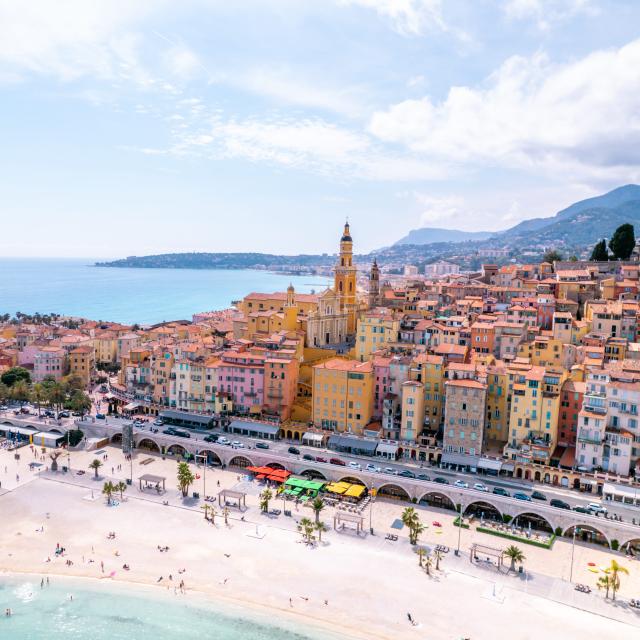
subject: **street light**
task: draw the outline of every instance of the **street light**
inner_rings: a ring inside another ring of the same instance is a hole
[[[205,454],[197,454],[193,457],[197,460],[201,458],[203,459],[203,494],[205,500],[207,496],[206,493],[206,469],[208,458],[209,457]]]
[[[570,583],[572,582],[573,566],[574,558],[575,544],[576,534],[580,532],[580,531],[579,527],[575,526],[574,528],[572,546],[571,560],[570,575]]]
[[[369,514],[370,534],[374,536],[374,532],[372,524],[372,517],[373,507],[375,499],[375,493],[376,493],[373,487],[373,482],[372,480],[370,491],[369,491],[371,499],[370,504]]]
[[[458,513],[458,537],[457,548],[455,553],[456,557],[460,555],[461,538],[463,505],[462,506],[463,495],[464,494],[460,493],[460,500],[459,505],[460,505]]]

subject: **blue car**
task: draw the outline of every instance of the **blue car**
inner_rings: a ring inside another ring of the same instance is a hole
[[[516,499],[526,501],[531,501],[531,497],[526,494],[517,492],[513,494],[513,498]]]

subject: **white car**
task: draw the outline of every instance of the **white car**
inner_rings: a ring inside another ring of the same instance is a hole
[[[488,492],[489,490],[487,486],[482,483],[474,483],[473,488],[478,491],[484,492]]]
[[[387,466],[384,470],[384,473],[392,475],[397,475],[398,473],[398,471],[396,469],[388,467]]]
[[[348,464],[349,467],[356,470],[361,470],[361,468],[362,468],[360,464],[354,461],[350,461]]]
[[[461,480],[457,480],[454,482],[454,486],[458,488],[468,488],[468,483],[465,482]]]
[[[232,447],[235,448],[244,448],[244,444],[239,441],[233,441],[232,443]]]
[[[218,438],[217,443],[220,444],[225,445],[229,444],[229,442],[227,438],[223,436],[222,436]]]
[[[600,513],[604,514],[608,512],[606,508],[600,504],[596,503],[589,503],[586,507],[588,510],[594,513]]]
[[[381,472],[381,468],[380,468],[370,463],[366,465],[366,471],[378,473]]]

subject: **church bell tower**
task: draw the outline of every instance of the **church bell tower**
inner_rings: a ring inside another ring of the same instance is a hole
[[[337,263],[335,269],[335,279],[334,284],[335,292],[338,297],[341,310],[348,314],[347,332],[351,334],[355,333],[356,327],[356,280],[357,272],[356,268],[353,264],[353,240],[351,236],[349,223],[346,221],[340,243],[340,251]]]

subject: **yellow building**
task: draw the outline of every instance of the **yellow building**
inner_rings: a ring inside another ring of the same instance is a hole
[[[356,295],[356,288],[357,270],[353,263],[353,240],[351,236],[349,223],[347,222],[344,228],[340,243],[340,250],[338,262],[335,268],[334,285],[334,291],[338,295],[341,308],[347,315],[347,334],[354,334],[356,330],[357,300]]]
[[[544,367],[561,367],[563,362],[563,343],[558,339],[547,336],[537,336],[532,342],[524,343],[519,346],[518,353],[518,358],[524,358],[529,360],[532,365]]]
[[[312,419],[316,426],[340,432],[346,432],[360,435],[371,419],[373,411],[373,367],[371,362],[361,363],[355,360],[349,360],[342,358],[332,358],[313,367],[312,382]]]
[[[81,378],[85,387],[88,387],[95,367],[95,359],[93,347],[87,346],[81,346],[72,350],[69,355],[69,374],[77,376]]]
[[[397,342],[400,325],[399,319],[395,318],[391,310],[384,308],[380,308],[367,312],[358,319],[355,349],[355,357],[362,362],[368,360],[373,352],[383,349],[386,344],[390,343]]]
[[[430,430],[437,431],[443,419],[445,400],[445,390],[444,385],[445,377],[445,362],[442,356],[427,354],[420,354],[414,358],[411,368],[411,379],[422,384],[424,392],[424,407],[425,421]]]
[[[106,331],[95,335],[93,341],[94,345],[96,362],[102,364],[108,364],[115,363],[117,359],[117,336],[116,332]]]
[[[402,386],[400,440],[407,442],[416,442],[424,427],[425,413],[425,407],[424,388],[422,383],[412,380],[404,382]]]

